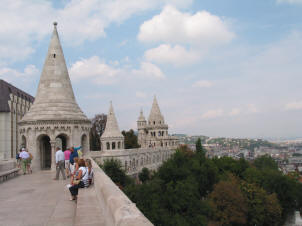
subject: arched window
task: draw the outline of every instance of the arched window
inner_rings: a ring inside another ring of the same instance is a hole
[[[115,150],[116,146],[115,142],[112,142],[112,150]]]
[[[158,131],[158,136],[161,136],[161,131]]]
[[[109,150],[110,150],[110,143],[108,141],[106,144],[106,149]]]
[[[121,147],[121,142],[118,142],[118,149],[122,148]]]

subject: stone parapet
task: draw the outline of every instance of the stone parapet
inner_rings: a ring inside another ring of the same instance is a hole
[[[131,202],[127,196],[121,191],[103,171],[91,157],[92,164],[94,171],[94,182],[95,190],[98,200],[100,206],[102,207],[105,220],[105,225],[110,226],[151,226],[153,225],[140,211],[136,206],[135,203]]]

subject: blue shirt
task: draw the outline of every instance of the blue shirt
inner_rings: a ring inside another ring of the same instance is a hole
[[[77,150],[81,149],[81,146],[79,147],[74,148],[74,150],[75,151],[71,152],[70,157],[69,159],[71,164],[74,164],[74,158],[77,157],[78,157],[78,155]]]

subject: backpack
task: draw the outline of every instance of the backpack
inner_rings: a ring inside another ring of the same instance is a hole
[[[17,160],[21,157],[19,157],[19,153],[16,154],[16,158]]]

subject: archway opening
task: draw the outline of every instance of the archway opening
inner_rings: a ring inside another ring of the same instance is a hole
[[[57,136],[55,140],[56,140],[56,147],[58,147],[62,149],[62,151],[65,151],[67,149],[68,141],[68,136],[64,134],[61,134]]]
[[[23,134],[22,136],[21,141],[21,148],[26,148],[26,138]]]
[[[51,149],[50,140],[49,136],[45,135],[43,135],[38,138],[38,142],[37,142],[39,147],[40,153],[40,157],[41,163],[40,161],[41,166],[41,170],[42,169],[46,170],[51,168]]]
[[[89,149],[88,143],[88,139],[86,134],[83,134],[81,138],[81,141],[82,151],[84,155],[88,153]]]

